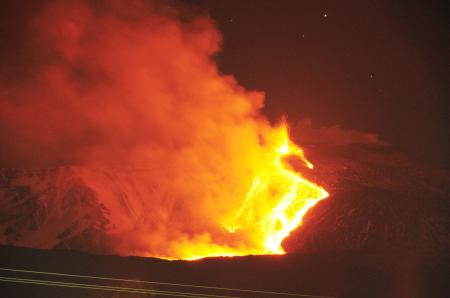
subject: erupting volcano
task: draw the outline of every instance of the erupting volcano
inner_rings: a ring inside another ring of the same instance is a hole
[[[439,6],[405,1],[328,1],[84,0],[19,0],[0,3],[0,297],[129,297],[154,296],[213,297],[416,297],[447,297],[450,271],[450,184],[447,105],[448,87],[447,18]]]
[[[211,18],[187,12],[159,2],[133,1],[83,1],[67,2],[47,1],[37,15],[28,20],[25,29],[29,37],[20,61],[28,61],[20,69],[16,61],[7,61],[5,67],[22,73],[16,77],[8,77],[0,87],[0,139],[9,140],[7,146],[2,146],[0,162],[5,168],[1,174],[2,193],[1,208],[7,218],[14,216],[15,224],[7,220],[2,223],[2,243],[45,248],[66,247],[104,253],[151,256],[173,259],[192,259],[210,256],[228,256],[252,254],[283,254],[282,242],[301,222],[306,212],[329,193],[295,171],[285,159],[298,158],[303,164],[299,171],[309,171],[313,166],[305,157],[302,150],[289,139],[287,124],[273,126],[262,113],[264,93],[244,90],[233,77],[220,73],[214,55],[220,50],[221,38]]]
[[[284,162],[283,158],[290,155],[298,157],[310,170],[314,167],[305,157],[301,148],[294,144],[289,140],[287,127],[284,125],[279,128],[277,141],[278,145],[268,157],[271,162],[266,167],[262,167],[259,175],[254,178],[252,185],[246,196],[244,204],[236,211],[231,223],[226,226],[231,232],[242,229],[258,227],[255,233],[255,238],[260,237],[263,249],[254,253],[272,253],[279,254],[284,252],[281,243],[291,232],[300,225],[306,212],[322,199],[326,198],[328,194],[324,189],[302,177],[300,173],[297,173]]]
[[[281,243],[288,235],[302,223],[302,219],[306,212],[318,202],[330,195],[323,188],[305,179],[302,175],[291,168],[288,163],[283,161],[284,157],[294,156],[300,159],[308,169],[313,169],[313,164],[306,159],[301,148],[290,141],[287,127],[284,123],[274,131],[273,139],[269,142],[266,159],[260,162],[260,166],[256,171],[256,175],[241,207],[232,213],[231,217],[223,225],[227,230],[238,238],[249,239],[252,243],[248,249],[230,251],[229,249],[213,247],[201,252],[192,251],[189,247],[181,248],[182,252],[181,259],[194,259],[211,256],[229,256],[253,254],[280,254],[284,253]]]

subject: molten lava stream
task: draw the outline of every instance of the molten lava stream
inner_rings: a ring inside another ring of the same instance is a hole
[[[261,168],[248,192],[243,204],[234,214],[231,220],[223,225],[232,233],[242,231],[246,234],[251,234],[258,248],[249,252],[253,254],[285,254],[281,244],[286,237],[302,223],[303,216],[319,201],[329,196],[328,192],[320,186],[309,181],[299,173],[293,170],[291,166],[283,161],[283,157],[292,156],[299,157],[306,167],[312,170],[313,166],[305,157],[301,148],[289,140],[287,125],[283,124],[276,132],[275,143],[268,155],[269,162]]]
[[[191,242],[181,246],[179,252],[179,257],[155,256],[167,259],[175,259],[194,260],[209,257],[227,257],[249,255],[278,254],[284,254],[285,252],[281,245],[283,240],[294,230],[302,224],[302,220],[307,211],[321,200],[329,196],[328,192],[324,188],[309,181],[282,159],[294,156],[299,158],[307,168],[312,169],[313,165],[305,157],[301,148],[290,141],[286,124],[277,128],[268,136],[269,140],[265,146],[266,150],[266,156],[255,171],[256,174],[242,204],[237,210],[231,211],[231,215],[225,218],[222,225],[229,240],[233,239],[228,243],[215,243],[208,235],[203,241]],[[242,245],[231,245],[236,242]]]

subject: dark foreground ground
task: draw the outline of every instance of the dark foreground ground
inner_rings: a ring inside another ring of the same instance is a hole
[[[297,293],[306,295],[343,297],[450,297],[450,257],[446,256],[421,257],[402,255],[391,256],[359,253],[295,254],[280,256],[254,256],[230,258],[212,258],[192,262],[178,261],[168,261],[150,258],[134,257],[100,256],[72,251],[56,250],[51,251],[5,246],[0,246],[0,267],[73,274],[176,283],[205,285],[221,287]],[[4,271],[0,269],[0,297],[171,297],[172,295],[134,293],[53,286],[38,284],[24,284],[16,282],[5,281],[4,278],[19,278],[23,280],[46,280],[76,284],[93,284],[104,286],[148,290],[156,290],[184,293],[174,297],[213,297],[218,294],[227,297],[290,297],[284,295],[197,288],[189,288],[165,285],[143,284],[123,281],[95,280],[77,277],[43,275],[31,273]],[[187,292],[196,294],[190,296]]]

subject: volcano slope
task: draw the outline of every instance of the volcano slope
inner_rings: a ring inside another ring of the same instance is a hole
[[[319,181],[331,194],[330,198],[322,201],[307,213],[303,224],[282,243],[288,253],[284,256],[257,256],[207,259],[193,262],[179,261],[165,261],[150,258],[103,256],[97,254],[118,254],[111,242],[116,241],[114,217],[119,215],[133,222],[139,215],[139,209],[145,206],[145,190],[140,189],[139,171],[69,166],[37,169],[1,169],[0,174],[0,218],[1,236],[0,259],[2,267],[137,279],[212,285],[221,287],[244,288],[340,297],[448,297],[447,277],[450,273],[449,248],[450,231],[449,176],[447,171],[420,167],[387,146],[360,144],[339,147],[313,144],[306,144],[305,151],[316,166],[313,172],[301,172],[312,181]],[[12,297],[141,297],[136,294],[121,294],[97,291],[1,283],[0,290]],[[241,294],[237,297],[272,297],[267,295]],[[45,251],[18,246],[51,249]],[[289,160],[293,167],[298,167],[295,160]],[[114,286],[132,286],[115,282]]]
[[[180,295],[184,297],[203,297],[248,297],[257,298],[280,297],[299,297],[392,298],[447,297],[450,290],[448,282],[450,271],[450,258],[446,256],[418,256],[357,253],[302,253],[282,255],[211,258],[194,261],[170,261],[151,258],[95,255],[70,250],[44,250],[6,246],[0,246],[0,276],[2,277],[82,284],[91,284],[134,289],[173,292],[194,293],[198,296]],[[68,297],[109,298],[128,297],[180,297],[111,291],[39,285],[0,282],[0,297]],[[199,285],[214,287],[268,291],[273,293],[251,292],[219,289],[189,288],[170,285],[154,284],[146,284],[120,280],[102,280],[79,277],[5,271],[1,268],[12,268],[88,276],[109,277],[119,279],[153,281],[168,283]],[[279,295],[273,292],[295,293],[299,296]]]
[[[343,147],[318,145],[305,146],[306,153],[316,166],[313,171],[301,170],[308,179],[323,184],[332,196],[322,201],[308,212],[304,219],[304,224],[282,243],[288,252],[322,252],[345,251],[386,253],[438,254],[450,252],[450,176],[448,171],[417,166],[387,146],[357,144]],[[122,240],[120,232],[123,226],[139,224],[144,212],[152,212],[145,198],[152,195],[152,189],[141,177],[142,170],[128,170],[113,168],[92,168],[76,166],[31,169],[0,169],[0,240],[2,244],[48,249],[61,248],[104,254],[125,254],[113,245]],[[296,160],[290,162],[296,168]]]
[[[304,218],[304,224],[293,233],[284,243],[284,247],[291,252],[357,251],[362,252],[428,254],[448,253],[450,249],[450,176],[448,171],[418,166],[388,146],[356,144],[350,146],[329,148],[325,146],[312,148],[311,153],[318,166],[315,170],[315,179],[321,181],[331,193],[331,197],[315,206]]]

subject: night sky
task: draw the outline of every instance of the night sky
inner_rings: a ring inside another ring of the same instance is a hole
[[[178,0],[190,6],[196,7],[214,17],[223,36],[223,50],[216,58],[223,72],[234,75],[245,88],[266,91],[265,112],[273,122],[285,113],[291,123],[308,116],[316,126],[340,125],[345,128],[377,133],[384,140],[416,160],[429,165],[448,168],[450,164],[448,156],[449,146],[448,100],[449,96],[449,37],[448,14],[443,1],[335,1],[239,1]],[[23,22],[36,12],[40,1],[13,1],[2,5],[0,28],[0,60],[7,61],[19,56],[18,52],[23,39],[21,33]],[[12,64],[20,67],[22,60]]]
[[[448,111],[449,89],[449,37],[448,14],[443,1],[245,1],[188,1],[207,11],[216,20],[223,37],[223,52],[217,57],[223,72],[233,74],[245,88],[265,90],[267,98],[265,112],[273,121],[285,113],[291,122],[301,118],[310,117],[316,125],[325,126],[338,124],[342,127],[377,133],[382,138],[415,160],[432,166],[449,167],[449,135]]]

